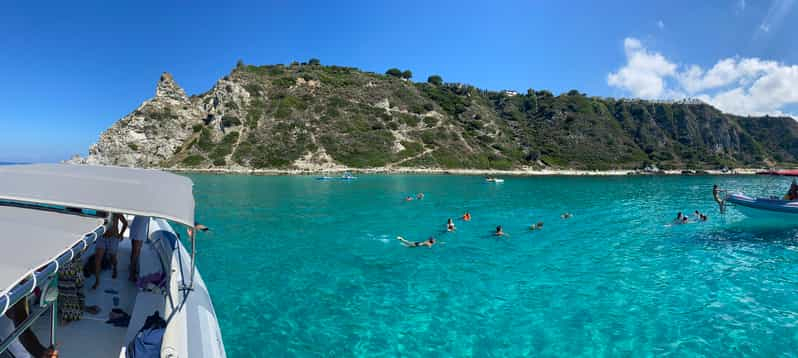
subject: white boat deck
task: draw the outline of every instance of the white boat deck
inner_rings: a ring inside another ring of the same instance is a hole
[[[81,320],[58,325],[56,333],[60,357],[70,358],[75,357],[95,358],[118,357],[121,348],[127,344],[128,327],[117,327],[106,323],[109,314],[113,308],[118,308],[132,315],[135,302],[138,291],[134,283],[128,281],[131,244],[127,238],[120,243],[118,253],[118,274],[116,279],[111,278],[112,274],[110,269],[101,272],[100,286],[95,290],[90,289],[96,279],[92,276],[86,280],[83,287],[86,307],[95,305],[100,307],[100,311],[93,315],[85,311]],[[41,343],[46,345],[50,333],[50,319],[41,319],[32,327]],[[146,243],[142,249],[142,256],[152,252]],[[94,251],[90,249],[84,256],[84,262]],[[115,296],[120,298],[118,306],[114,306],[113,302]],[[133,318],[130,323],[135,324]]]

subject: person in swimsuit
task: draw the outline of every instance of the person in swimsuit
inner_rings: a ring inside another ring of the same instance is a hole
[[[470,212],[466,212],[462,217],[463,220],[465,221],[469,221],[471,220],[471,216]]]
[[[447,230],[448,232],[452,232],[456,230],[455,225],[452,219],[453,218],[449,218],[447,224]]]
[[[417,247],[426,246],[431,248],[436,242],[435,238],[434,237],[430,237],[429,239],[422,241],[414,242],[407,240],[400,236],[396,238],[406,247],[413,248]]]
[[[537,223],[530,226],[530,230],[539,230],[543,228],[543,222],[537,222]]]
[[[419,200],[423,200],[424,198],[424,193],[419,193],[416,195],[416,199]]]
[[[94,258],[95,262],[95,283],[91,289],[96,289],[99,284],[103,258],[107,252],[110,256],[112,268],[112,278],[117,278],[117,251],[119,243],[122,239],[122,235],[129,225],[123,215],[113,213],[107,223],[106,230],[102,237],[96,241],[95,254]],[[121,222],[121,231],[120,229]]]
[[[494,235],[497,236],[503,236],[507,235],[503,232],[503,229],[501,225],[500,225],[496,227],[496,231]]]
[[[560,215],[561,219],[568,219],[572,217],[573,215],[570,213],[564,213]]]

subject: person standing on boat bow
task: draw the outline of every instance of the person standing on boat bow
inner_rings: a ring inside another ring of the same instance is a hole
[[[94,261],[95,267],[95,283],[91,289],[96,289],[99,284],[103,258],[106,252],[110,255],[110,259],[112,268],[112,278],[117,278],[117,252],[119,243],[122,239],[122,234],[128,228],[128,223],[122,214],[113,213],[106,225],[106,230],[102,237],[96,241]],[[120,222],[121,224],[121,231],[120,228]]]

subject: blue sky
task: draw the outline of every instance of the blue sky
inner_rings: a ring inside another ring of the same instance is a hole
[[[798,113],[798,40],[798,12],[793,0],[756,1],[664,1],[655,3],[620,1],[410,1],[396,2],[370,1],[334,2],[330,1],[172,2],[163,1],[27,2],[4,1],[0,8],[0,161],[57,161],[87,150],[101,132],[152,95],[161,72],[168,70],[190,95],[205,91],[232,69],[239,58],[250,64],[286,63],[316,57],[324,63],[353,66],[379,73],[392,66],[412,70],[417,81],[435,72],[447,81],[466,82],[488,89],[548,89],[558,93],[576,88],[591,95],[664,98],[699,97],[734,114]]]

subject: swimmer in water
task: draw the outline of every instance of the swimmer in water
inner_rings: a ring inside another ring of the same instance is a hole
[[[434,237],[430,237],[430,238],[424,241],[414,242],[407,240],[400,236],[397,236],[397,240],[399,240],[405,247],[412,248],[424,246],[430,247],[431,248],[436,242],[435,238]]]
[[[539,230],[543,228],[543,222],[539,222],[530,226],[530,230]]]
[[[419,200],[423,200],[424,198],[424,193],[419,193],[416,195],[416,199]]]
[[[683,212],[679,212],[678,211],[677,216],[673,223],[676,224],[682,224],[684,223],[686,218],[682,213]]]
[[[452,232],[456,230],[455,224],[454,223],[452,219],[453,218],[449,218],[447,224],[447,230],[448,232]]]
[[[573,215],[571,213],[567,213],[567,212],[560,215],[561,219],[568,219],[572,217]]]
[[[410,202],[408,201],[412,201],[414,200],[412,196],[408,196],[403,200]]]
[[[463,220],[465,221],[469,221],[471,220],[471,216],[470,212],[466,212],[462,217]]]
[[[494,235],[497,236],[505,236],[506,234],[504,233],[501,225],[500,225],[496,227],[496,231]]]

